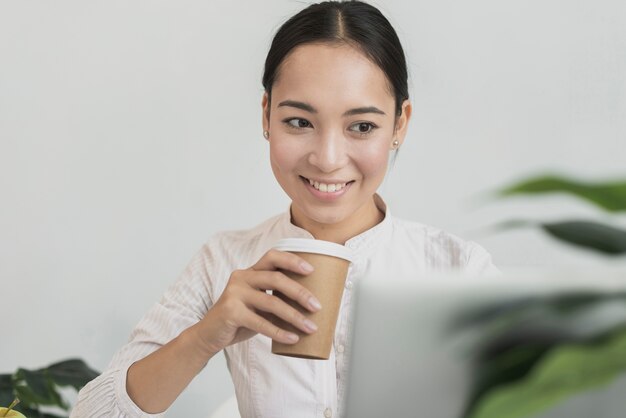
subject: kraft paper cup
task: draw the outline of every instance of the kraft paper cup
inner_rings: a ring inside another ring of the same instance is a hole
[[[315,270],[310,274],[306,276],[283,270],[284,274],[297,281],[313,293],[322,305],[322,309],[314,313],[277,291],[273,291],[274,294],[299,311],[318,326],[318,330],[312,334],[307,334],[279,318],[275,318],[274,323],[281,328],[297,334],[300,339],[296,344],[285,344],[272,340],[272,354],[309,359],[328,359],[330,354],[347,274],[348,268],[353,259],[352,253],[347,247],[331,242],[312,239],[291,238],[278,241],[273,248],[278,250],[291,252],[296,254],[311,264]]]

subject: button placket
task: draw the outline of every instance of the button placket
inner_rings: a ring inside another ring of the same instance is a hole
[[[346,334],[346,324],[351,302],[351,292],[349,291],[353,286],[353,282],[351,278],[354,276],[356,268],[351,263],[347,274],[345,287],[348,291],[344,290],[342,300],[342,306],[338,320],[337,327],[337,331],[335,334],[334,343],[335,351],[340,354],[345,351],[344,342]]]

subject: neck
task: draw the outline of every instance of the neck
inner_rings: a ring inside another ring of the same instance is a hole
[[[364,205],[348,218],[333,224],[320,223],[307,217],[292,205],[291,210],[291,219],[293,224],[308,231],[314,238],[337,243],[343,245],[350,239],[370,229],[379,223],[384,219],[385,214],[379,210],[372,198],[368,203]]]

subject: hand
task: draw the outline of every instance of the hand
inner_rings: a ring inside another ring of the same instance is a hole
[[[307,275],[313,271],[313,267],[297,255],[272,249],[265,254],[256,264],[245,270],[237,270],[232,273],[222,295],[202,320],[192,327],[195,331],[196,338],[200,345],[209,355],[213,355],[228,346],[252,337],[259,333],[283,343],[292,344],[298,341],[297,335],[280,328],[268,320],[272,315],[280,318],[307,333],[315,332],[317,327],[300,312],[278,297],[267,293],[266,290],[274,290],[295,301],[310,311],[315,312],[320,309],[319,302],[310,291],[278,270],[287,270],[298,274]]]

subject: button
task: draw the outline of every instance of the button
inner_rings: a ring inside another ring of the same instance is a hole
[[[339,345],[337,348],[337,352],[339,353],[343,353],[345,350],[345,349],[344,345]]]
[[[351,281],[347,281],[346,285],[345,287],[350,290],[351,289],[353,288],[353,282]]]
[[[332,410],[330,408],[326,408],[324,412],[324,416],[327,418],[331,418],[332,416]]]

